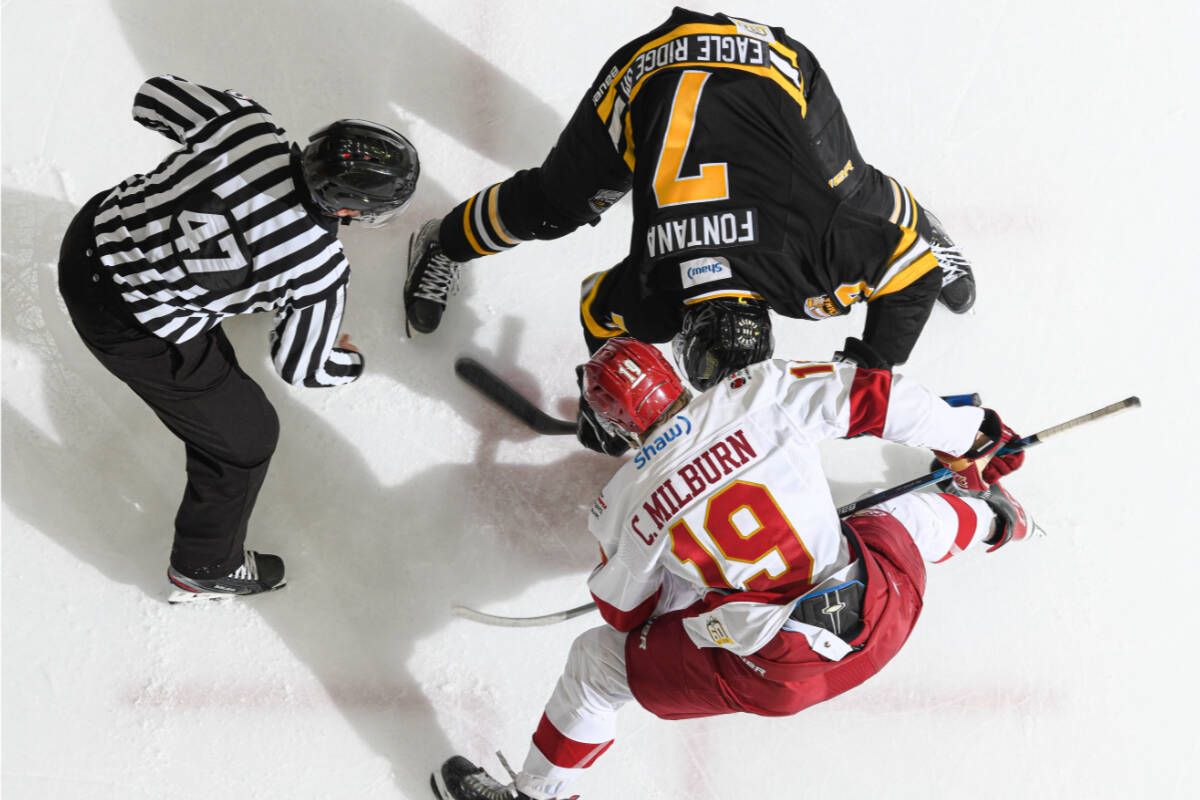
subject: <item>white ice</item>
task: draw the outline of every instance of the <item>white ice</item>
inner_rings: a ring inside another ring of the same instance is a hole
[[[574,364],[583,358],[574,302],[581,277],[617,262],[627,245],[628,207],[564,241],[531,244],[471,268],[467,288],[436,337],[406,341],[401,325],[402,254],[410,232],[481,186],[540,161],[607,54],[668,16],[665,2],[166,0],[7,0],[3,7],[3,789],[5,799],[428,798],[429,770],[457,751],[496,769],[495,748],[519,762],[572,639],[596,618],[531,630],[492,629],[451,617],[452,602],[526,615],[580,604],[595,550],[584,529],[585,508],[614,465],[562,438],[534,438],[456,381],[450,366],[460,352],[483,357],[560,415],[571,407]],[[577,786],[584,798],[1155,798],[1200,796],[1195,582],[1199,565],[1195,511],[1197,359],[1197,4],[1193,1],[822,3],[747,0],[724,10],[784,26],[817,53],[841,96],[865,157],[908,183],[976,261],[980,301],[965,318],[937,309],[905,372],[944,392],[978,391],[1020,431],[1031,431],[1135,393],[1146,406],[1036,449],[1010,484],[1049,533],[1049,538],[931,568],[925,615],[903,653],[867,685],[791,719],[732,717],[670,723],[632,707],[622,714],[620,739]],[[346,327],[367,354],[369,376],[341,390],[291,390],[268,364],[266,316],[226,323],[243,363],[277,405],[284,434],[252,523],[251,545],[287,558],[289,588],[243,604],[167,607],[164,573],[183,468],[182,446],[80,344],[55,292],[56,250],[68,220],[90,195],[158,162],[171,143],[130,121],[131,98],[144,77],[166,71],[249,94],[271,109],[296,139],[333,117],[360,116],[395,125],[418,143],[424,167],[418,197],[402,222],[382,231],[345,231],[354,272]],[[856,440],[827,447],[827,465],[838,501],[921,472],[928,454]],[[822,359],[862,326],[860,314],[819,324],[780,321],[777,353]]]

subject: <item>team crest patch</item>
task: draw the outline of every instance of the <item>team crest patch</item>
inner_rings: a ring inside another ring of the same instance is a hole
[[[625,195],[624,191],[605,189],[601,189],[592,196],[588,201],[591,209],[594,213],[601,214],[620,200]]]
[[[829,295],[822,295],[815,297],[810,297],[805,300],[804,307],[806,316],[812,319],[824,319],[839,315],[839,311],[837,306]]]
[[[776,38],[768,26],[761,24],[730,17],[731,22],[735,25],[739,33],[767,42],[774,42]]]
[[[719,646],[726,646],[735,644],[734,640],[729,636],[726,630],[721,622],[715,618],[710,618],[706,624],[706,629],[710,637],[715,644]]]
[[[748,370],[742,369],[731,374],[729,378],[729,385],[731,390],[738,390],[744,387],[747,383],[749,378],[749,374]]]
[[[733,277],[733,272],[728,259],[721,257],[706,257],[680,262],[681,284],[684,289]]]

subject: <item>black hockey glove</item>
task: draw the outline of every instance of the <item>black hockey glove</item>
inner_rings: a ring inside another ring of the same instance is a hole
[[[629,444],[622,438],[605,430],[584,396],[582,384],[583,376],[583,365],[576,366],[577,381],[580,391],[579,408],[576,424],[577,439],[587,448],[599,453],[616,457],[624,454],[629,448]]]
[[[861,340],[853,337],[848,337],[842,350],[834,353],[833,360],[843,362],[848,362],[867,369],[880,369],[891,370],[891,365],[875,349]]]

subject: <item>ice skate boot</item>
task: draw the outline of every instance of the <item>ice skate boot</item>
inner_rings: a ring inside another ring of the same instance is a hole
[[[175,588],[168,598],[169,603],[184,603],[205,600],[219,600],[277,590],[286,586],[284,562],[279,556],[246,550],[243,563],[229,575],[209,579],[193,578],[183,575],[172,567],[168,569],[167,577]]]
[[[477,766],[462,756],[454,756],[445,762],[442,767],[431,775],[431,786],[438,800],[531,800],[528,796],[518,791],[513,783],[503,784],[493,778],[482,768]],[[501,755],[497,754],[503,764],[515,781],[515,775]],[[579,800],[576,796],[563,800]]]
[[[453,261],[443,253],[438,241],[440,220],[428,220],[410,239],[407,273],[403,293],[406,316],[406,332],[411,338],[413,329],[425,335],[434,332],[439,325],[449,296],[458,293],[460,263]]]
[[[962,254],[945,232],[939,220],[932,214],[925,211],[932,228],[930,246],[943,272],[942,285],[938,300],[955,314],[965,313],[973,306],[976,296],[975,281],[970,263]]]
[[[530,800],[527,796],[517,791],[513,784],[502,784],[493,778],[482,768],[477,766],[463,756],[454,756],[446,761],[442,766],[431,775],[431,786],[439,800]]]

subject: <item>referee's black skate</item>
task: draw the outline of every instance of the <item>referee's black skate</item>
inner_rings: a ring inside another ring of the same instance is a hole
[[[218,600],[261,593],[280,589],[286,586],[284,561],[275,555],[246,550],[243,564],[228,575],[211,579],[191,578],[170,567],[167,573],[168,578],[175,588],[168,598],[169,603],[184,603],[205,600]]]
[[[413,328],[424,335],[434,332],[439,325],[449,296],[458,293],[460,264],[451,260],[442,250],[438,240],[440,221],[435,219],[427,222],[410,239],[406,282],[403,293],[406,316],[406,332],[411,337]]]

